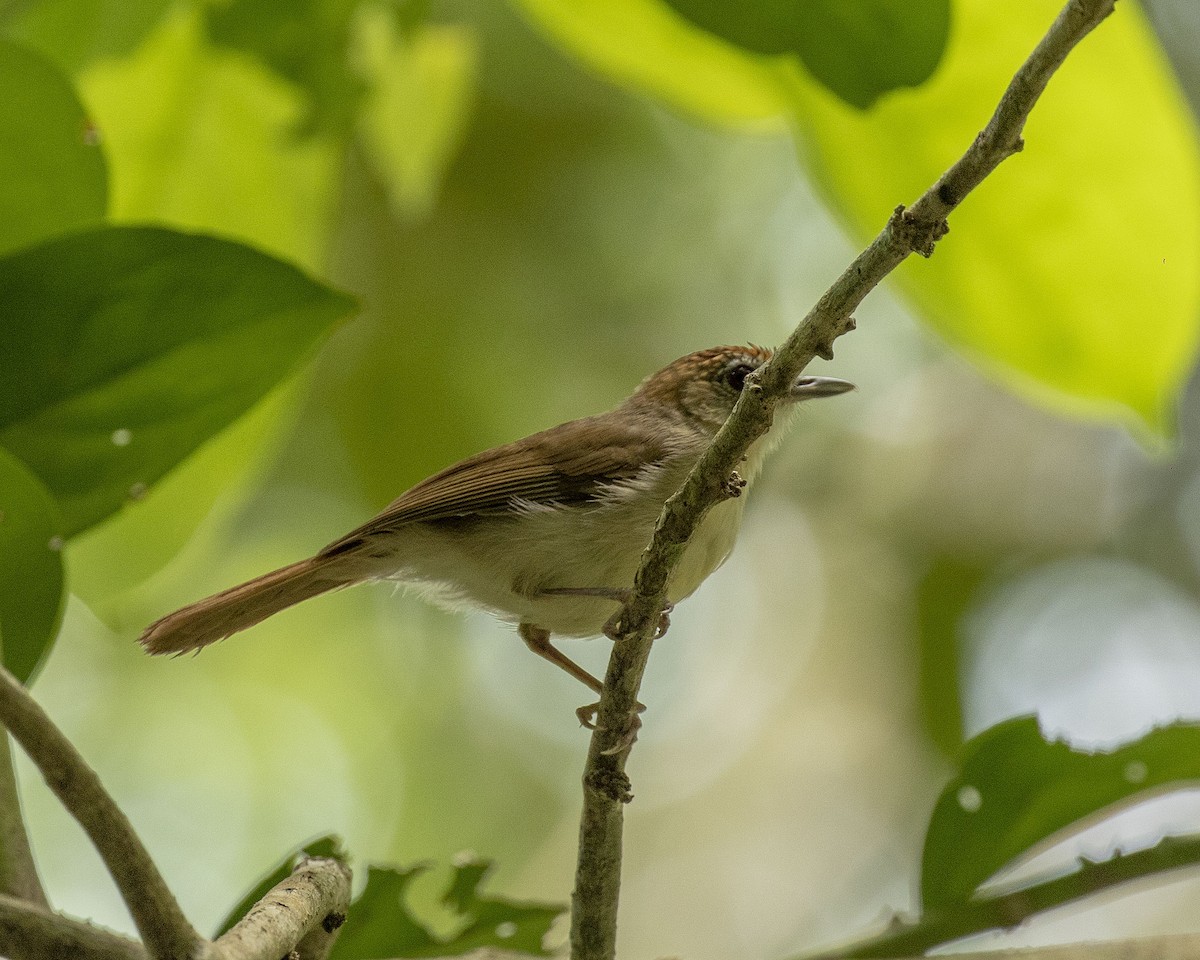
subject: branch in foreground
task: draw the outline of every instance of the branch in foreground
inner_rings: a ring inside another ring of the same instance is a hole
[[[670,579],[689,539],[707,510],[728,495],[726,482],[752,443],[770,428],[775,408],[802,370],[816,356],[831,358],[834,339],[853,327],[852,314],[864,297],[913,252],[931,256],[935,242],[947,233],[946,216],[1005,159],[1021,149],[1023,125],[1049,80],[1071,50],[1113,10],[1115,0],[1071,0],[1011,81],[989,123],[964,154],[909,210],[898,208],[882,232],[829,289],[744,392],[731,416],[678,492],[666,503],[636,578],[634,591],[623,617],[622,637],[613,647],[583,777],[584,797],[572,917],[571,942],[573,960],[610,960],[614,957],[621,857],[622,804],[631,799],[625,765],[630,746],[624,742]]]
[[[274,960],[293,951],[298,960],[325,960],[343,922],[350,902],[351,876],[349,868],[338,860],[327,858],[312,858],[301,861],[291,875],[272,888],[241,920],[215,942],[216,956],[223,960]]]
[[[1166,838],[1154,847],[1096,862],[1081,859],[1079,869],[1067,875],[1001,895],[986,897],[927,912],[916,922],[893,921],[889,929],[877,936],[833,950],[803,955],[802,960],[850,960],[854,958],[885,958],[919,954],[931,948],[989,931],[1015,928],[1036,915],[1112,889],[1126,883],[1160,877],[1167,871],[1193,867],[1200,861],[1200,836]]]
[[[191,926],[126,817],[105,790],[98,777],[17,679],[0,667],[0,720],[43,774],[48,786],[83,828],[108,869],[151,956],[159,960],[193,960],[208,943]]]
[[[14,960],[114,960],[148,960],[148,955],[142,945],[132,940],[96,926],[57,914],[45,907],[21,901],[8,896],[0,895],[0,955]]]

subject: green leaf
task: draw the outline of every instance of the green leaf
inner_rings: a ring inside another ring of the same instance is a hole
[[[123,55],[134,49],[159,20],[172,0],[39,0],[25,5],[6,28],[12,37],[37,49],[65,70],[74,71],[94,60]]]
[[[1061,412],[1143,425],[1161,436],[1171,432],[1177,395],[1195,357],[1200,313],[1200,161],[1192,123],[1137,6],[1122,6],[1070,54],[1026,126],[1027,149],[997,170],[951,217],[952,230],[930,261],[909,262],[896,274],[928,324],[978,364],[1013,388]],[[786,112],[799,130],[803,158],[854,235],[863,242],[877,234],[896,205],[913,201],[967,148],[993,111],[1006,84],[1058,14],[1059,0],[1032,0],[1017,5],[968,0],[956,3],[954,33],[936,75],[918,89],[890,95],[868,113],[849,107],[780,59],[751,54],[699,29],[655,0],[518,0],[521,7],[555,42],[621,83],[648,92],[683,110],[720,123]]]
[[[100,221],[104,217],[107,200],[105,160],[90,122],[69,81],[39,55],[0,38],[0,137],[0,254],[65,231]]]
[[[300,365],[336,320],[353,310],[353,300],[317,283],[293,267],[238,243],[155,228],[107,227],[58,239],[0,260],[0,314],[12,319],[9,335],[0,340],[0,441],[25,461],[60,500],[68,536],[80,532],[134,499],[211,436],[239,417]]]
[[[666,0],[673,8],[704,29],[751,52],[766,54],[797,54],[813,76],[844,101],[862,110],[871,106],[880,96],[896,88],[917,86],[929,78],[940,61],[947,42],[950,22],[949,0],[758,0],[748,3],[731,3],[726,0]]]
[[[490,861],[473,859],[457,865],[443,901],[463,919],[463,927],[452,937],[440,939],[410,913],[407,903],[408,885],[429,866],[419,865],[405,869],[370,867],[365,891],[352,904],[344,927],[331,955],[331,960],[381,960],[393,957],[457,956],[487,946],[542,956],[549,956],[542,942],[553,921],[566,910],[563,906],[522,903],[503,898],[480,896],[478,888],[492,866]]]
[[[935,807],[925,841],[922,866],[922,904],[927,911],[969,901],[981,883],[1017,859],[1092,824],[1095,816],[1165,787],[1181,785],[1200,779],[1200,724],[1178,723],[1152,731],[1138,740],[1107,752],[1088,752],[1042,738],[1036,718],[1029,716],[1006,721],[973,738],[964,747],[960,771],[944,789]]]
[[[62,556],[63,530],[57,504],[41,482],[17,459],[0,447],[0,635],[2,639],[4,664],[21,682],[28,682],[48,651],[61,623],[64,597],[64,574]]]
[[[345,862],[347,858],[341,846],[341,840],[337,835],[328,834],[307,843],[289,855],[263,877],[226,916],[219,924],[213,937],[214,941],[247,915],[252,907],[256,904],[275,886],[292,874],[295,863],[301,858],[328,858]]]

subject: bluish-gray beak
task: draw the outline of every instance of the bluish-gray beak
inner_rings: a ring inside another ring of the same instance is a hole
[[[847,381],[835,378],[815,376],[803,376],[797,379],[790,392],[789,397],[794,400],[801,400],[838,395],[855,389],[855,385]]]

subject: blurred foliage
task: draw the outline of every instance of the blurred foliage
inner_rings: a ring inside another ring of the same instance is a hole
[[[349,128],[364,90],[363,83],[351,70],[347,52],[351,33],[351,19],[359,0],[233,0],[211,6],[205,11],[208,37],[216,44],[239,50],[251,55],[303,91],[310,103],[309,114],[301,123],[301,131],[328,129],[341,134]]]
[[[950,0],[763,0],[746,3],[729,3],[718,0],[666,0],[674,9],[704,29],[750,51],[765,54],[796,53],[809,72],[845,102],[865,110],[890,90],[919,85],[929,79],[943,55],[950,27]]]
[[[64,608],[63,527],[57,504],[51,494],[21,462],[0,447],[0,638],[3,644],[4,666],[24,683],[30,678],[57,633]]]
[[[81,104],[67,79],[37,55],[0,38],[0,88],[8,92],[0,101],[0,182],[6,186],[0,193],[0,255],[58,232],[98,222],[105,215],[107,186],[104,160]]]
[[[101,58],[124,56],[131,52],[160,19],[171,4],[171,0],[7,0],[0,8],[0,28],[13,38],[38,50],[53,60],[61,69],[71,72]]]
[[[66,532],[72,536],[134,500],[202,443],[243,414],[306,357],[335,320],[352,310],[353,301],[311,280],[292,267],[236,243],[153,228],[107,227],[58,239],[8,256],[0,264],[0,310],[17,319],[16,334],[0,341],[0,365],[10,373],[0,386],[0,442],[23,459],[53,492],[62,507]]]
[[[1108,418],[1135,415],[1154,433],[1170,435],[1178,392],[1195,356],[1200,295],[1200,156],[1181,101],[1143,22],[1133,10],[1112,20],[1071,58],[1030,120],[1026,155],[1005,165],[950,219],[955,235],[928,264],[909,264],[897,274],[928,323],[985,368],[1054,407]],[[964,0],[955,7],[955,35],[935,76],[917,91],[887,96],[869,113],[850,108],[794,70],[743,55],[740,70],[777,95],[752,98],[755,104],[786,102],[785,112],[798,131],[801,156],[859,240],[874,236],[898,202],[911,202],[957,158],[990,116],[1001,90],[1057,13],[1058,0],[1041,0],[1013,11],[982,0]],[[698,43],[690,23],[663,17],[659,0],[624,0],[616,4],[580,5],[549,0],[518,0],[549,34],[600,69],[680,106],[720,120],[729,114],[692,93],[681,98],[671,75],[719,79],[736,70],[737,51],[714,42]],[[630,21],[656,41],[618,48],[614,37],[630,33]],[[1139,330],[1138,349],[1130,351],[1127,330]]]

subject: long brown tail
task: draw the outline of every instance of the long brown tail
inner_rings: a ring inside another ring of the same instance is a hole
[[[281,568],[182,608],[153,623],[142,634],[139,641],[150,654],[181,653],[196,650],[250,627],[292,605],[355,581],[337,573],[337,562],[316,556]]]

